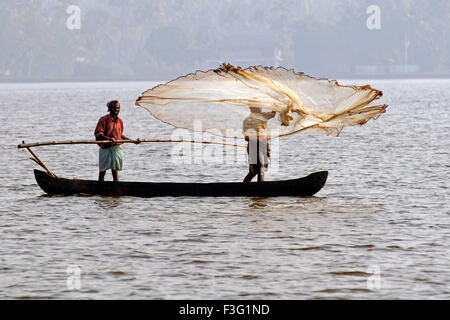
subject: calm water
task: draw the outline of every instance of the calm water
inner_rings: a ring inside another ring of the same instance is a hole
[[[450,299],[450,181],[450,80],[398,80],[394,81],[361,81],[384,91],[382,102],[390,105],[386,114],[362,127],[345,128],[339,138],[298,134],[280,140],[278,167],[273,166],[265,179],[272,180],[299,177],[318,170],[330,170],[327,185],[313,198],[151,198],[84,196],[46,196],[36,184],[32,169],[36,167],[25,150],[19,150],[15,147],[23,140],[27,142],[74,139],[91,139],[98,118],[106,112],[105,102],[113,98],[121,100],[126,136],[146,138],[171,138],[174,129],[153,119],[145,110],[134,106],[134,99],[156,83],[0,84],[1,153],[0,232],[0,298],[107,299],[441,299]],[[163,144],[124,145],[125,167],[120,179],[132,181],[240,181],[246,174],[245,154],[239,151],[235,163],[227,164],[197,157],[193,165],[176,163],[171,155],[176,145]],[[97,177],[97,147],[93,145],[39,147],[33,150],[59,176],[92,179]]]

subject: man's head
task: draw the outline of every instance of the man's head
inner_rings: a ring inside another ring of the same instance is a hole
[[[111,116],[115,118],[116,117],[117,117],[120,111],[120,102],[117,100],[112,100],[107,103],[108,111],[109,111]]]
[[[261,109],[258,107],[249,107],[252,114],[253,113],[261,113]]]

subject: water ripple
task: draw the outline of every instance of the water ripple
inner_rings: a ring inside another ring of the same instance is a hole
[[[41,191],[34,180],[32,169],[36,167],[25,150],[16,150],[20,141],[90,139],[97,120],[105,112],[104,101],[113,95],[120,100],[127,136],[170,138],[174,129],[149,116],[147,112],[134,106],[135,97],[155,83],[5,84],[0,86],[0,117],[3,135],[17,140],[0,146],[0,160],[7,170],[0,170],[2,207],[0,207],[2,240],[0,247],[0,296],[6,299],[355,299],[449,299],[450,267],[448,259],[450,232],[449,224],[450,204],[448,200],[449,180],[444,173],[448,172],[450,155],[449,80],[418,80],[414,81],[373,81],[372,85],[384,91],[384,102],[390,105],[387,113],[362,127],[345,128],[338,138],[309,135],[293,135],[280,140],[280,165],[278,171],[272,166],[267,175],[266,180],[290,179],[321,170],[329,170],[329,181],[315,197],[245,198],[197,198],[193,197],[144,199],[132,197],[74,196],[49,196]],[[121,173],[122,181],[241,181],[247,170],[245,160],[231,165],[213,164],[178,165],[171,162],[172,145],[125,146],[125,168]],[[39,156],[56,174],[70,178],[97,179],[97,152],[94,145],[35,148]],[[72,290],[67,283],[79,269],[80,290]],[[378,279],[380,288],[369,288],[370,281]],[[73,101],[77,101],[77,112],[73,112]],[[423,92],[435,92],[426,97]]]

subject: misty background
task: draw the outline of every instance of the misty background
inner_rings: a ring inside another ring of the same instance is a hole
[[[199,70],[215,69],[223,62],[246,67],[251,65],[282,66],[317,77],[331,78],[346,77],[450,77],[450,0],[444,0],[265,0],[146,0],[102,0],[98,1],[78,0],[65,1],[53,0],[1,0],[0,5],[0,81],[156,80],[166,80]],[[379,8],[379,28],[369,28],[376,18],[368,9],[371,5]]]

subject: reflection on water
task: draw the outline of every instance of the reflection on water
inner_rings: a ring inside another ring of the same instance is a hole
[[[121,205],[122,201],[122,198],[118,196],[112,197],[108,197],[104,196],[106,197],[102,197],[99,199],[94,200],[94,202],[99,208],[103,210],[108,211],[117,207]]]
[[[249,207],[258,209],[259,208],[263,208],[267,207],[268,203],[270,202],[270,198],[253,197],[249,199]]]

